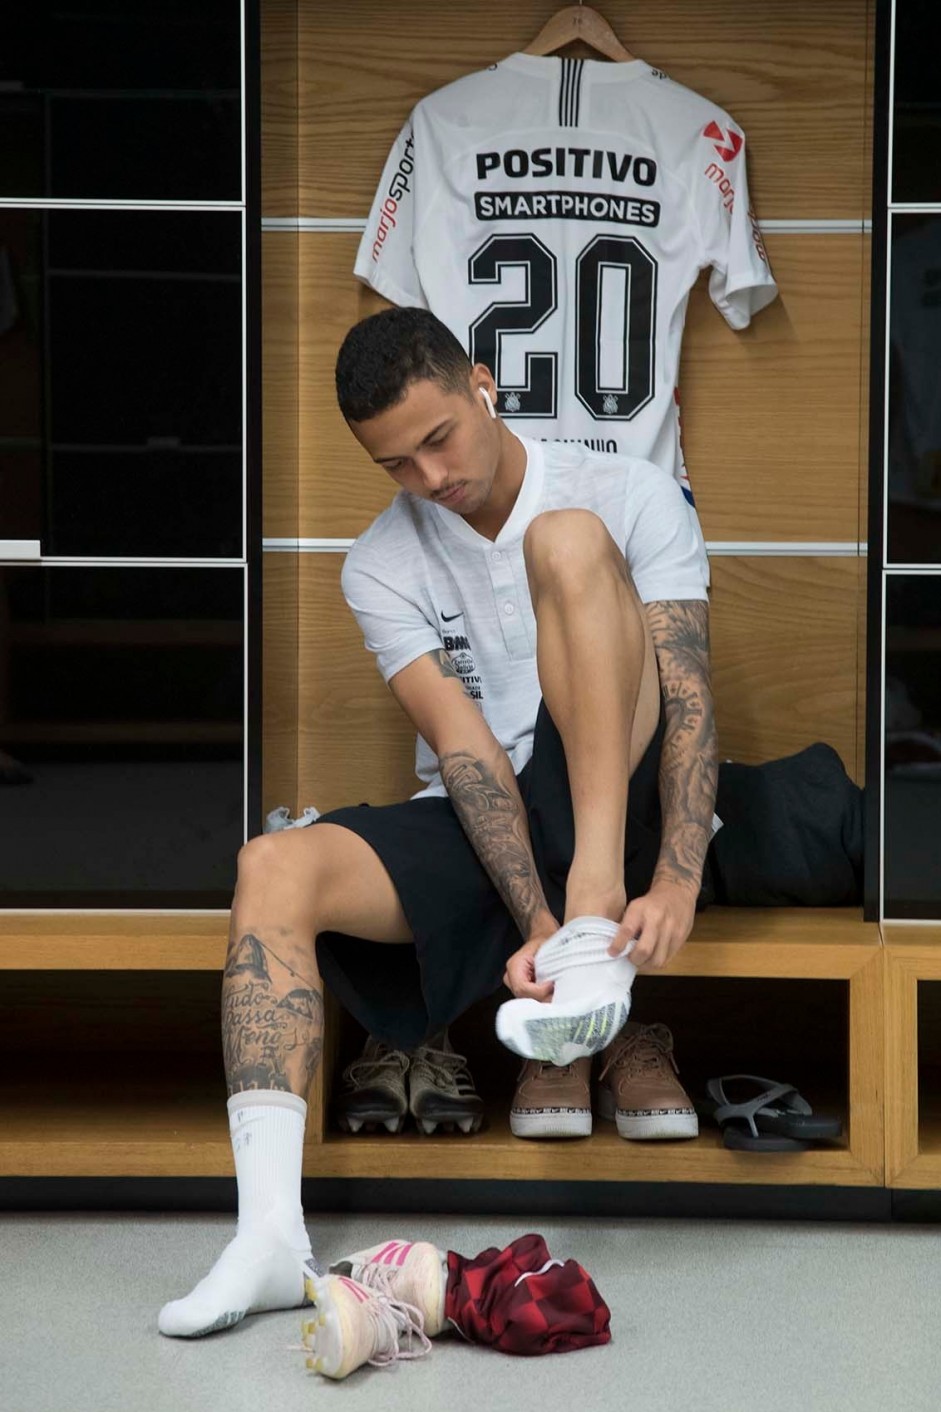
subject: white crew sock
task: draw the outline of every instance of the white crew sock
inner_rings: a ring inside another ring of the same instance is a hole
[[[537,982],[554,981],[554,990],[550,1005],[560,1005],[585,997],[596,997],[607,994],[613,999],[631,989],[637,970],[624,951],[618,956],[609,956],[608,949],[618,930],[618,924],[604,917],[581,916],[568,923],[550,938],[536,954],[535,973]]]
[[[296,1095],[276,1090],[254,1090],[232,1095],[227,1103],[238,1190],[238,1231],[204,1279],[185,1298],[166,1303],[157,1318],[160,1333],[193,1338],[238,1323],[247,1313],[297,1307],[304,1303],[304,1262],[311,1254],[300,1198],[302,1154],[308,1104]]]
[[[626,1021],[630,1010],[630,990],[637,970],[625,953],[611,957],[607,951],[618,930],[618,924],[604,917],[584,916],[572,920],[546,941],[535,955],[535,981],[555,983],[552,998],[546,1003],[527,997],[510,1000],[499,1007],[496,1018],[496,1030],[500,1041],[520,1056],[563,1065],[587,1056],[606,1046]]]

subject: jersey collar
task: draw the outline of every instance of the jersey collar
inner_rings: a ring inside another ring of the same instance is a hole
[[[651,71],[650,65],[643,60],[638,59],[622,62],[612,62],[606,59],[594,60],[581,60],[586,66],[592,82],[616,81],[623,83],[626,79],[639,77]],[[500,61],[500,67],[506,67],[531,74],[545,76],[552,71],[561,71],[562,58],[558,56],[537,56],[517,50]]]
[[[432,506],[445,530],[476,549],[505,545],[520,539],[537,510],[542,497],[544,478],[543,450],[541,444],[522,435],[519,439],[526,451],[527,462],[523,480],[512,511],[494,541],[478,533],[458,514],[432,502]]]

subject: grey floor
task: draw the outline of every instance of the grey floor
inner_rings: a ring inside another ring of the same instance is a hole
[[[516,1412],[631,1408],[651,1412],[804,1412],[935,1412],[941,1405],[941,1234],[932,1227],[641,1220],[538,1221],[554,1255],[576,1257],[589,1269],[612,1310],[613,1341],[606,1347],[535,1359],[516,1359],[451,1338],[437,1340],[430,1358],[388,1370],[363,1368],[338,1385],[306,1372],[303,1354],[288,1347],[299,1342],[299,1311],[256,1316],[236,1328],[195,1342],[164,1339],[156,1332],[156,1310],[200,1278],[232,1232],[232,1218],[212,1215],[4,1215],[0,1219],[0,1404],[6,1412],[287,1412],[331,1405],[349,1410],[479,1412],[499,1404]],[[517,1219],[321,1216],[307,1219],[315,1251],[324,1262],[389,1236],[424,1238],[469,1255],[526,1231]]]

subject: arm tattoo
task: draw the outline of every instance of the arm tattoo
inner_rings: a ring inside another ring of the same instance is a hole
[[[711,838],[718,774],[718,752],[709,664],[708,603],[699,601],[661,601],[646,605],[656,651],[666,715],[666,726],[658,777],[663,817],[661,848],[654,879],[700,888],[704,860]]]
[[[292,1092],[291,1079],[298,1081],[304,1097],[313,1079],[321,1057],[323,1038],[323,1004],[318,988],[256,936],[248,932],[230,942],[223,982],[222,1015],[223,1052],[229,1095],[249,1089],[272,1089]],[[278,983],[272,980],[271,962],[277,967]]]
[[[524,939],[530,936],[532,923],[548,907],[533,857],[524,807],[508,759],[506,770],[499,773],[484,761],[467,752],[455,751],[439,758],[439,768],[449,796],[470,842],[504,901]]]

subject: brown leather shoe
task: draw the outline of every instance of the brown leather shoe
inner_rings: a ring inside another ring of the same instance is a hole
[[[629,1140],[691,1138],[698,1136],[698,1119],[694,1106],[677,1078],[678,1069],[673,1056],[673,1036],[664,1024],[648,1026],[629,1021],[621,1034],[604,1052],[598,1087],[598,1112],[603,1119],[615,1120],[619,1136]]]
[[[510,1128],[515,1136],[522,1138],[589,1137],[592,1130],[592,1119],[590,1085],[591,1057],[582,1057],[563,1067],[554,1066],[546,1061],[526,1060],[520,1072],[510,1114]]]

